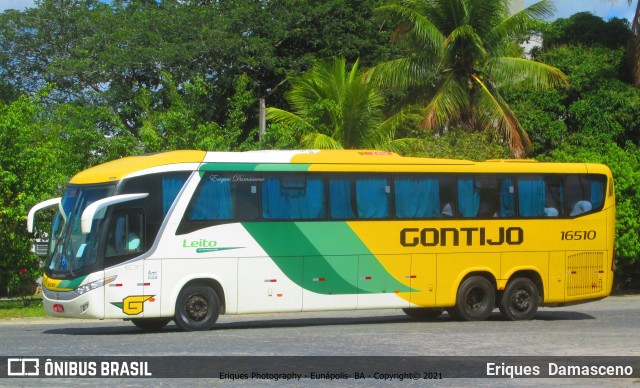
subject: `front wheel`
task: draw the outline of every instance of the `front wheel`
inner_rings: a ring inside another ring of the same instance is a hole
[[[176,305],[175,322],[182,329],[186,331],[198,331],[211,329],[217,320],[219,315],[220,307],[219,299],[215,291],[210,287],[200,284],[191,284],[182,289],[177,299]]]
[[[537,311],[539,304],[539,294],[538,289],[534,282],[527,278],[516,278],[507,285],[499,305],[500,313],[506,318],[513,321],[522,320],[529,320],[533,318]]]
[[[488,318],[495,306],[495,291],[493,286],[489,280],[481,276],[472,276],[463,281],[458,290],[456,300],[456,305],[454,308],[454,316],[465,321],[480,321]]]

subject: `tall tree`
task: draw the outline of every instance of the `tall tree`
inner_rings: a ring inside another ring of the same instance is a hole
[[[402,152],[409,139],[395,139],[396,129],[411,115],[403,112],[386,119],[383,117],[384,97],[360,70],[358,60],[348,71],[345,58],[317,62],[311,70],[299,76],[290,78],[292,86],[285,96],[292,107],[294,112],[273,108],[267,109],[267,118],[290,128],[301,127],[303,134],[301,145],[306,148],[332,149],[353,148],[364,148],[392,150]]]
[[[632,36],[628,44],[628,53],[629,63],[633,78],[634,84],[636,87],[640,87],[640,1],[638,1],[636,7],[635,13],[632,22]],[[629,6],[633,5],[633,0],[627,0]],[[617,2],[620,0],[604,0],[608,2]]]
[[[168,74],[183,98],[188,86],[200,80],[207,82],[207,93],[190,102],[194,113],[204,122],[224,123],[233,107],[229,106],[236,89],[236,80],[244,74],[249,77],[248,90],[258,97],[268,96],[269,104],[279,105],[283,102],[284,82],[290,74],[299,74],[309,68],[315,58],[326,58],[341,55],[352,61],[362,54],[370,64],[385,56],[390,49],[383,43],[389,38],[370,17],[373,9],[382,0],[245,0],[223,1],[193,0],[115,0],[108,2],[97,0],[35,0],[36,6],[23,12],[9,11],[0,14],[0,98],[6,98],[4,84],[20,92],[34,93],[48,83],[57,85],[52,97],[109,107],[120,120],[120,124],[135,140],[143,137],[149,111],[134,102],[141,92],[148,93],[149,109],[163,114],[172,103],[171,96],[162,89]],[[255,110],[244,112],[249,119],[243,129],[243,138],[258,124]]]
[[[405,90],[413,99],[424,107],[422,128],[443,132],[457,125],[467,130],[495,130],[510,146],[516,156],[523,156],[530,143],[528,136],[515,115],[503,98],[500,92],[503,88],[517,84],[525,84],[529,87],[538,90],[567,84],[567,77],[556,68],[521,57],[521,50],[514,42],[527,33],[531,22],[552,14],[553,8],[551,0],[543,0],[509,17],[509,0],[396,0],[377,9],[383,14],[390,16],[397,26],[394,32],[394,41],[402,43],[407,50],[407,56],[379,64],[372,75],[384,85]]]

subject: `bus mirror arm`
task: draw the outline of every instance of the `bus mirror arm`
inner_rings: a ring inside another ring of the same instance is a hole
[[[60,206],[61,202],[61,197],[57,197],[59,198],[50,199],[37,204],[30,209],[27,216],[27,230],[29,233],[33,233],[34,227],[34,222],[35,214],[39,211],[45,208],[56,205]]]
[[[139,193],[137,194],[126,194],[109,197],[96,201],[86,207],[81,216],[81,230],[82,234],[87,234],[91,232],[92,222],[98,212],[112,205],[144,198],[148,196],[148,193]]]

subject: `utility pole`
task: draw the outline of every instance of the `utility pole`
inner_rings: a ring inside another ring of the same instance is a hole
[[[260,97],[259,102],[259,142],[260,148],[262,148],[262,144],[263,138],[266,132],[266,116],[265,99]]]

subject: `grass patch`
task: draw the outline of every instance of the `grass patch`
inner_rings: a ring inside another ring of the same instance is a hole
[[[42,317],[46,316],[43,306],[42,299],[41,297],[27,298],[28,305],[27,303],[26,307],[22,300],[0,301],[0,319],[15,318]]]

